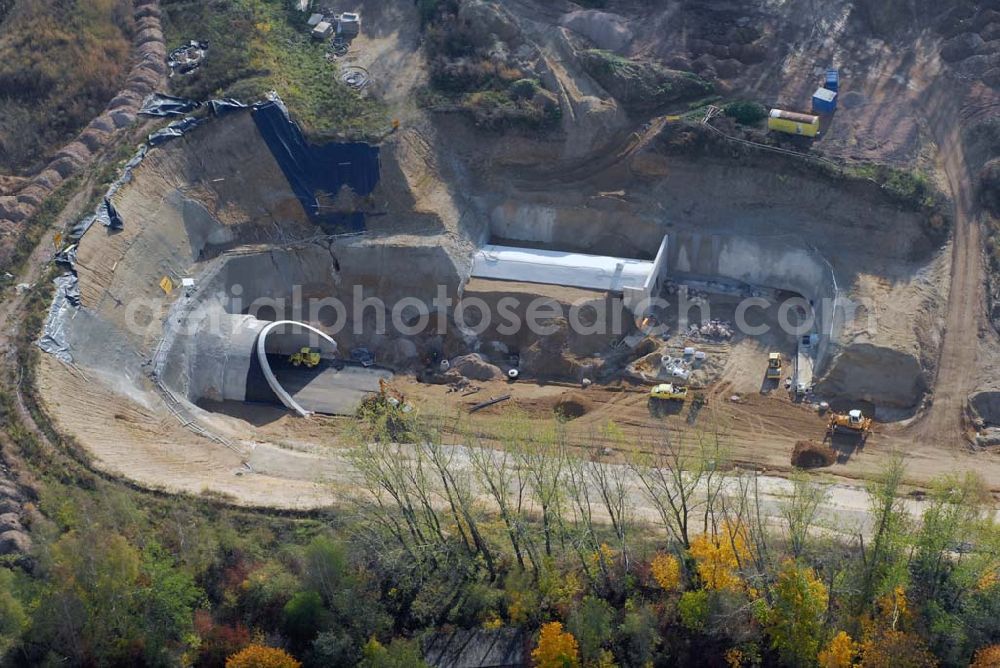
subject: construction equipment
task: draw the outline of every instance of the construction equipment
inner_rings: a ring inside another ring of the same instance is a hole
[[[367,368],[373,366],[375,362],[375,356],[367,347],[359,347],[351,350],[351,354],[352,360]]]
[[[674,385],[669,383],[655,385],[650,391],[650,399],[673,401],[679,401],[683,402],[686,398],[688,394],[688,388]]]
[[[780,380],[782,373],[782,366],[783,362],[782,355],[776,352],[773,352],[768,354],[768,366],[766,372],[766,379],[771,380]]]
[[[308,368],[313,368],[320,364],[321,358],[320,350],[316,348],[307,347],[303,347],[297,352],[290,355],[289,360],[293,366],[305,366]]]
[[[871,432],[873,424],[873,418],[863,415],[862,410],[854,409],[845,414],[843,413],[832,412],[829,418],[827,431],[828,435],[832,436],[839,431],[843,432],[856,434],[863,439]]]

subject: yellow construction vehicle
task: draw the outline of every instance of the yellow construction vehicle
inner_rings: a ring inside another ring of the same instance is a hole
[[[845,414],[835,412],[830,414],[827,430],[828,435],[832,437],[838,431],[855,434],[863,439],[871,432],[873,424],[873,418],[863,415],[862,410],[854,409]]]
[[[780,380],[782,373],[782,364],[783,362],[781,353],[773,352],[768,354],[768,366],[766,372],[766,379],[771,380]]]
[[[650,389],[650,398],[659,400],[684,401],[688,394],[688,388],[667,383],[665,384],[659,384]]]
[[[302,347],[299,351],[290,355],[289,360],[293,366],[305,366],[309,368],[317,367],[321,360],[320,350],[318,348]]]

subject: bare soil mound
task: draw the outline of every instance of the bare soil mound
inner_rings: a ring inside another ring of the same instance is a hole
[[[882,405],[900,408],[911,408],[920,402],[928,388],[927,379],[918,357],[893,348],[865,343],[856,343],[846,347],[835,356],[828,370],[816,385],[816,391],[821,395],[834,398],[843,397],[873,402]]]
[[[818,468],[832,465],[836,462],[837,454],[833,449],[823,444],[817,443],[813,441],[804,440],[796,442],[791,457],[791,465],[802,468]]]

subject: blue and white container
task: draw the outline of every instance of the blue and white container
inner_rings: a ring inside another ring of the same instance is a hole
[[[831,90],[824,88],[817,89],[812,98],[812,110],[814,114],[832,114],[836,109],[837,93]]]

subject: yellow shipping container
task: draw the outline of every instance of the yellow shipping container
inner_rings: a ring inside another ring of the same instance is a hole
[[[819,131],[819,117],[815,115],[772,109],[769,116],[767,125],[769,129],[796,135],[815,137]]]

